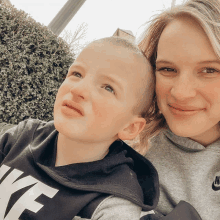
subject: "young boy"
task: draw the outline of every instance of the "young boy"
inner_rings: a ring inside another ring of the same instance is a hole
[[[66,79],[60,87],[56,97],[54,108],[54,121],[48,122],[31,119],[23,121],[0,136],[0,148],[1,152],[0,159],[0,219],[15,220],[19,219],[56,220],[60,219],[70,220],[77,216],[84,218],[104,220],[109,219],[140,219],[141,208],[146,211],[154,209],[158,201],[158,180],[157,173],[151,163],[120,140],[131,140],[143,130],[146,122],[142,115],[147,109],[152,99],[153,93],[153,86],[152,70],[146,59],[134,44],[124,39],[111,37],[95,41],[87,46],[80,54],[69,69]],[[142,105],[139,100],[143,98],[150,101]]]

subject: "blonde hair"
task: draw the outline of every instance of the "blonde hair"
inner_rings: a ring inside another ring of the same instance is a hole
[[[213,48],[216,54],[220,58],[220,0],[187,0],[184,4],[175,6],[169,9],[164,11],[160,14],[155,16],[153,19],[146,23],[148,25],[146,29],[142,34],[138,40],[138,44],[139,48],[143,51],[147,58],[150,62],[153,68],[155,74],[155,64],[157,53],[157,46],[161,35],[166,26],[174,19],[179,19],[182,17],[187,15],[194,19],[201,25],[210,41]],[[154,94],[154,98],[151,106],[149,111],[146,113],[145,118],[147,120],[147,124],[145,130],[140,134],[139,141],[139,146],[137,146],[138,149],[142,149],[142,155],[146,152],[149,147],[149,139],[154,136],[158,134],[161,130],[167,127],[166,121],[164,117],[160,112],[157,103],[156,98],[156,94]]]

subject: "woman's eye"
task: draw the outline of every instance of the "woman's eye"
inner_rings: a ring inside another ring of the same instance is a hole
[[[219,71],[213,68],[205,68],[200,72],[207,74],[213,75],[214,73],[217,74],[219,73]]]
[[[160,68],[156,68],[156,71],[160,71],[171,72],[176,71],[172,68],[164,67]]]
[[[105,89],[106,90],[114,94],[115,94],[115,92],[113,88],[109,85],[104,85],[103,89],[104,87]]]
[[[82,78],[82,75],[78,72],[75,71],[70,74],[79,78]]]
[[[177,71],[175,69],[167,67],[162,67],[160,68],[156,68],[156,72],[158,72],[162,75],[166,77],[172,77],[176,75]]]

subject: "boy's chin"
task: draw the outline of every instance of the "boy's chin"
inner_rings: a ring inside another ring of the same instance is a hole
[[[63,132],[65,129],[65,123],[63,123],[62,119],[59,120],[58,118],[54,117],[54,126],[56,130],[60,133],[64,133]]]

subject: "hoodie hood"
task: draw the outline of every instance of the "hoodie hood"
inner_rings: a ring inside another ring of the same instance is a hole
[[[159,198],[159,184],[157,171],[151,163],[151,162],[137,152],[122,141],[116,141],[110,146],[108,155],[101,160],[91,162],[71,164],[63,166],[55,167],[54,164],[56,153],[56,148],[58,132],[55,129],[53,122],[49,122],[47,130],[48,134],[44,134],[44,140],[42,143],[41,129],[46,127],[38,128],[35,134],[37,137],[34,138],[35,142],[30,146],[35,163],[44,172],[53,179],[66,187],[73,189],[103,193],[112,195],[126,199],[142,207],[142,209],[146,211],[154,209],[157,205]],[[53,156],[51,159],[51,153],[52,152]],[[53,143],[52,145],[48,143]]]

